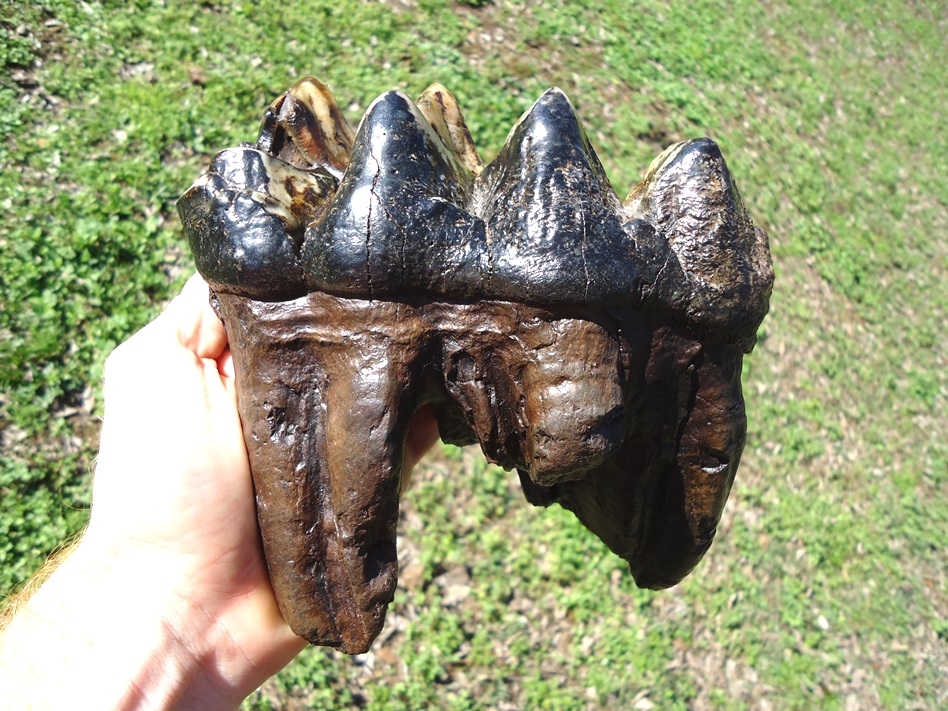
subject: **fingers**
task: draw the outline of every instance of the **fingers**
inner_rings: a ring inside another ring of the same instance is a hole
[[[429,406],[424,406],[414,414],[410,425],[405,448],[400,489],[400,493],[404,494],[410,484],[411,474],[414,468],[429,449],[436,443],[440,436],[437,421]]]
[[[105,363],[104,414],[93,488],[93,513],[90,527],[106,545],[127,540],[165,540],[180,543],[184,538],[202,535],[215,519],[208,512],[225,505],[231,517],[243,503],[250,518],[255,541],[252,487],[237,410],[233,378],[226,375],[228,349],[223,327],[208,302],[207,285],[195,277],[161,315],[113,351]],[[193,514],[195,508],[203,511],[185,526],[174,523]]]
[[[188,280],[179,296],[175,297],[160,315],[115,349],[109,359],[114,365],[114,361],[161,362],[169,350],[184,349],[200,359],[218,360],[227,353],[227,338],[224,326],[210,305],[208,286],[200,276],[196,274]]]
[[[228,345],[217,360],[218,371],[220,375],[232,381],[235,377],[235,368],[232,353]]]
[[[209,360],[219,361],[216,368],[222,376],[228,375],[227,338],[223,325],[210,305],[208,287],[199,275],[193,275],[182,291],[157,318],[112,351],[106,362],[105,373],[106,401],[119,402],[146,387],[149,382],[156,386],[159,375],[173,373],[180,377],[180,368],[206,370]],[[225,383],[233,378],[225,378]]]
[[[165,311],[156,321],[164,328],[173,329],[177,343],[194,353],[199,358],[206,358],[216,360],[222,356],[227,346],[227,337],[223,324],[210,305],[208,286],[199,274],[195,274],[186,283],[180,295],[176,297]]]

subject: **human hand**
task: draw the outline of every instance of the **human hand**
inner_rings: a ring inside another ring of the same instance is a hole
[[[252,483],[237,412],[232,370],[225,330],[208,303],[208,289],[199,277],[193,277],[163,314],[111,353],[105,368],[105,412],[99,456],[95,472],[92,518],[81,547],[87,555],[120,574],[136,572],[152,579],[147,584],[166,589],[166,600],[156,599],[168,624],[184,643],[178,651],[200,660],[210,656],[218,668],[206,670],[208,684],[224,696],[242,697],[291,660],[304,644],[283,622],[270,588],[256,524]]]
[[[224,328],[208,302],[207,285],[195,275],[163,314],[115,350],[106,363],[104,424],[94,482],[92,517],[81,544],[28,605],[39,627],[22,627],[20,637],[38,644],[50,627],[63,637],[52,642],[68,672],[60,682],[80,696],[83,686],[95,690],[96,707],[234,708],[263,681],[284,666],[307,644],[283,622],[269,583],[256,520],[253,488],[237,410],[232,365]],[[406,473],[437,438],[437,425],[428,411],[419,412],[407,437]],[[8,647],[0,651],[2,665],[16,642],[5,638]],[[88,663],[77,656],[68,636],[74,636]],[[57,666],[46,658],[40,671]]]

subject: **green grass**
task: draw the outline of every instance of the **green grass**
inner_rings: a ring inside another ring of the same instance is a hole
[[[67,2],[8,2],[0,12],[0,358],[0,591],[10,591],[85,520],[100,408],[101,367],[109,350],[152,317],[192,270],[173,204],[217,150],[253,138],[263,108],[299,76],[315,74],[329,83],[352,123],[380,92],[395,87],[416,95],[437,80],[456,93],[483,157],[496,155],[513,121],[550,85],[560,85],[572,99],[618,191],[624,194],[665,144],[706,134],[720,142],[753,217],[770,232],[778,282],[758,348],[744,363],[749,445],[716,542],[700,569],[672,591],[637,591],[624,567],[566,512],[527,507],[510,475],[485,465],[478,451],[447,449],[425,466],[407,497],[400,531],[403,581],[389,615],[392,635],[356,660],[313,648],[250,699],[246,708],[371,708],[627,708],[647,700],[659,708],[756,708],[765,698],[775,708],[939,708],[948,704],[948,436],[948,219],[945,13],[941,2],[647,2],[548,3],[418,1],[410,5],[350,0],[308,3]]]

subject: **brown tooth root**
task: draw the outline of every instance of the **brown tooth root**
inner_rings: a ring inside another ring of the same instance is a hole
[[[217,299],[233,354],[244,437],[254,481],[259,523],[272,584],[283,615],[296,633],[317,644],[339,646],[340,638],[333,596],[335,571],[341,569],[338,552],[333,548],[335,523],[324,490],[325,443],[322,406],[327,377],[307,335],[307,297],[288,302],[267,303],[221,293]]]
[[[642,587],[663,588],[679,582],[698,563],[710,545],[733,480],[744,439],[745,421],[739,381],[741,353],[735,346],[703,346],[675,327],[659,326],[653,330],[649,354],[632,354],[630,393],[635,394],[624,415],[629,434],[616,455],[587,472],[583,478],[547,486],[520,471],[527,499],[542,506],[556,501],[571,510],[616,553],[628,561],[637,583]],[[625,346],[649,341],[641,335]],[[633,333],[631,322],[624,330]]]
[[[350,655],[365,652],[382,629],[386,607],[393,597],[397,580],[395,545],[400,471],[405,437],[412,413],[412,345],[399,337],[413,332],[408,319],[405,329],[389,328],[390,336],[377,328],[378,321],[396,317],[371,306],[361,309],[351,300],[341,318],[338,298],[318,293],[290,302],[272,304],[221,294],[218,301],[234,354],[245,439],[255,483],[259,521],[274,590],[290,628],[313,643],[338,647]]]
[[[672,421],[666,420],[666,432],[675,433],[663,448],[673,456],[664,458],[657,472],[656,485],[647,504],[639,550],[630,563],[636,582],[643,587],[661,588],[676,584],[696,566],[711,544],[732,483],[744,442],[746,423],[740,388],[741,351],[733,346],[703,345],[671,330],[662,330],[662,335],[672,350],[655,353],[646,374],[665,391],[660,400],[677,403]]]
[[[617,452],[625,437],[624,406],[624,389],[621,380],[621,348],[617,338],[599,324],[579,319],[560,319],[544,322],[527,332],[529,359],[523,373],[524,393],[523,418],[525,422],[524,463],[532,480],[547,487],[564,480],[583,478],[587,470],[601,463]]]
[[[683,425],[677,452],[677,462],[682,473],[686,514],[695,545],[703,550],[710,546],[730,491],[744,445],[746,430],[746,419],[741,388],[741,354],[736,348],[716,345],[703,347],[701,360],[696,364],[694,376],[695,387],[693,401]]]
[[[340,629],[343,634],[342,650],[348,653],[364,653],[381,630],[387,606],[394,596],[397,580],[396,530],[404,442],[413,411],[408,399],[413,396],[411,347],[375,332],[336,349],[327,360],[332,374],[326,398],[326,481],[336,526],[335,535],[342,552],[341,568],[348,584],[336,606]]]

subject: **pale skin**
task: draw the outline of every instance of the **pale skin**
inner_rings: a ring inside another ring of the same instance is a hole
[[[233,709],[258,686],[292,660],[307,643],[292,633],[281,617],[268,580],[255,515],[251,477],[237,412],[232,363],[223,326],[208,304],[207,286],[196,276],[160,316],[113,352],[105,366],[103,429],[94,479],[92,515],[86,532],[36,592],[17,605],[0,638],[0,685],[5,706],[20,709]],[[409,471],[437,438],[437,426],[429,412],[420,411],[408,435],[405,472]]]

